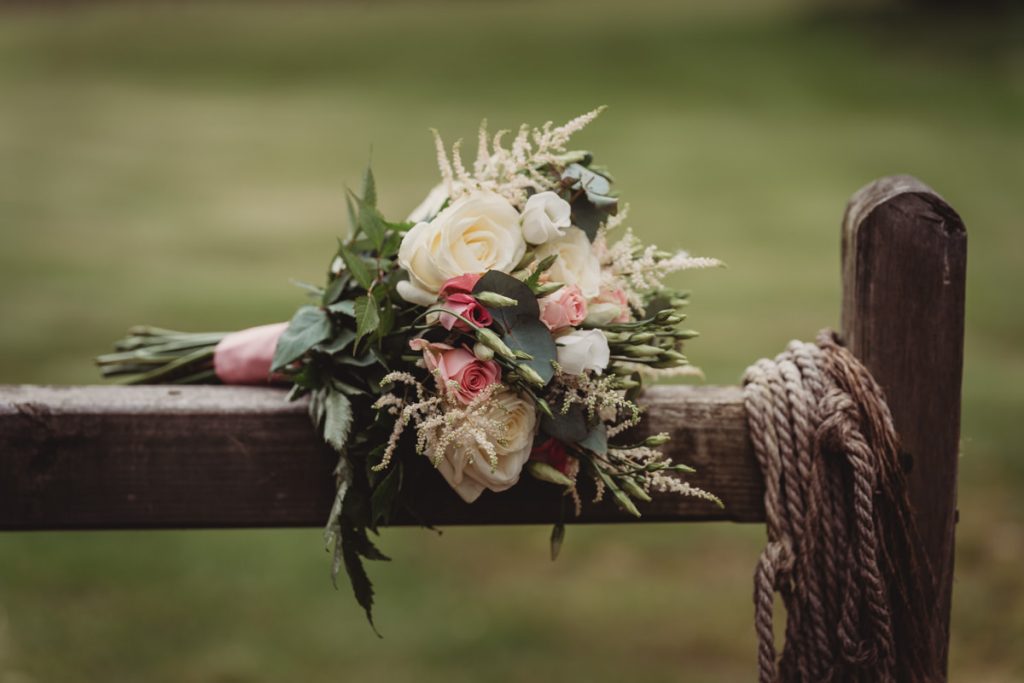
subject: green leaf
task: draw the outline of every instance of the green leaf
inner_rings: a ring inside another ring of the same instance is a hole
[[[323,429],[324,440],[337,451],[341,452],[345,449],[352,426],[352,404],[344,393],[327,389],[323,401],[324,414]]]
[[[543,415],[541,419],[541,431],[549,436],[553,437],[566,444],[576,444],[587,438],[591,430],[587,423],[587,418],[585,408],[577,403],[573,403],[565,414],[556,409],[553,418]]]
[[[371,165],[368,164],[364,174],[362,195],[362,199],[365,204],[371,207],[376,207],[377,203],[377,195],[375,179],[373,174]]]
[[[583,194],[571,203],[573,224],[581,228],[592,241],[596,235],[599,227],[609,216],[617,213],[618,199],[611,195],[611,183],[608,178],[579,164],[568,164],[562,176],[562,181],[574,190],[584,190]]]
[[[357,298],[354,302],[354,310],[356,318],[356,345],[362,338],[376,330],[380,321],[376,302],[370,295]]]
[[[338,254],[342,259],[348,271],[352,276],[364,289],[369,289],[372,285],[375,278],[363,260],[358,255],[354,253],[344,244],[339,241],[339,245]]]
[[[482,276],[474,288],[473,293],[488,291],[515,300],[515,305],[497,308],[487,308],[495,321],[496,332],[501,334],[506,345],[514,351],[520,349],[533,358],[523,362],[534,370],[546,384],[555,374],[551,363],[558,356],[554,340],[546,326],[539,319],[539,306],[537,298],[526,284],[507,274],[492,270]]]
[[[353,195],[351,198],[358,210],[358,227],[367,237],[375,249],[379,251],[383,245],[387,235],[387,224],[383,217],[373,204]]]
[[[402,465],[401,461],[395,461],[387,473],[374,490],[371,496],[371,524],[375,526],[381,523],[388,524],[397,497],[401,488],[403,476]]]
[[[346,207],[350,226],[351,234],[353,238],[359,233],[359,225],[358,216],[353,198],[355,196],[346,187]]]
[[[331,338],[313,348],[317,351],[331,355],[338,354],[349,346],[355,339],[356,335],[353,330],[346,328],[342,328]]]
[[[578,442],[579,445],[598,455],[606,455],[608,448],[607,427],[603,422],[599,422],[592,427],[586,436]]]
[[[333,305],[340,297],[349,279],[342,274],[332,278],[323,293],[322,300],[322,305]]]
[[[553,526],[550,542],[551,561],[555,561],[559,555],[565,536],[565,526],[561,521]]]
[[[331,335],[332,329],[330,320],[325,310],[312,306],[303,306],[296,312],[285,331],[281,336],[275,349],[271,370],[277,371],[304,355],[309,349],[325,340]]]
[[[343,300],[332,304],[327,307],[330,312],[349,316],[354,318],[355,316],[354,304],[352,300]]]
[[[380,636],[373,622],[372,612],[374,593],[372,584],[367,574],[359,552],[360,540],[356,529],[347,524],[341,524],[341,556],[357,602],[364,609],[368,621],[376,634]]]

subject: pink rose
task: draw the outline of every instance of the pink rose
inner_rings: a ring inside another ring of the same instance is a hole
[[[444,303],[444,308],[459,316],[465,318],[478,327],[488,327],[494,322],[490,313],[471,295],[464,293],[455,293],[449,295]],[[471,327],[454,315],[440,313],[439,320],[442,326],[449,330],[454,328],[461,331],[468,331]]]
[[[552,331],[578,325],[587,317],[587,303],[579,287],[575,285],[567,285],[548,296],[540,299],[540,319]]]
[[[455,391],[455,396],[462,404],[468,404],[481,392],[492,384],[500,382],[501,372],[497,363],[493,361],[481,361],[470,351],[464,348],[454,348],[446,344],[428,342],[422,339],[412,339],[409,347],[423,352],[424,362],[428,370],[436,374],[439,386],[444,390],[448,390],[450,381],[459,384]]]
[[[597,297],[591,299],[590,304],[613,304],[619,306],[620,312],[609,322],[616,323],[630,322],[630,310],[627,297],[624,291],[619,288],[613,290],[611,289],[603,288]]]
[[[462,275],[450,278],[443,284],[439,292],[440,298],[444,299],[449,298],[454,294],[470,294],[482,275],[478,273],[468,273]]]

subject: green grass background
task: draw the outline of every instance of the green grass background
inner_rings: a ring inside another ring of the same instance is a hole
[[[747,364],[838,321],[838,225],[846,197],[874,177],[907,171],[933,185],[965,217],[970,243],[959,530],[951,661],[955,681],[1024,681],[1024,464],[1018,431],[1024,404],[1024,314],[1024,51],[1020,16],[916,16],[879,5],[863,10],[782,0],[720,8],[637,0],[629,3],[470,2],[242,5],[14,7],[0,13],[0,382],[95,383],[90,360],[131,324],[145,322],[179,329],[229,329],[286,319],[303,296],[287,279],[317,280],[344,225],[343,185],[356,184],[371,150],[386,212],[400,218],[436,180],[429,126],[472,140],[480,117],[496,127],[565,119],[604,102],[611,109],[577,140],[613,169],[642,238],[726,260],[730,269],[677,278],[694,292],[691,322],[705,334],[688,351],[713,383],[736,383]],[[59,681],[751,681],[755,670],[750,579],[764,530],[717,524],[571,528],[560,561],[548,562],[545,528],[385,530],[381,543],[396,562],[373,567],[385,640],[374,638],[347,592],[332,591],[318,530],[0,535],[0,683]]]

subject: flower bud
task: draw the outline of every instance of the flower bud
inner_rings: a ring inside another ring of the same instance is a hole
[[[589,306],[587,315],[583,322],[584,325],[590,327],[602,327],[612,322],[621,315],[622,310],[619,305],[611,303],[597,303]]]
[[[650,502],[652,500],[649,494],[631,478],[623,478],[620,482],[621,486],[627,494],[633,498],[646,502]]]
[[[533,291],[535,295],[539,298],[549,295],[560,289],[564,286],[564,283],[551,282],[536,286]]]
[[[528,472],[534,477],[540,480],[565,487],[570,487],[574,486],[574,482],[564,474],[547,463],[535,460],[529,460],[526,465]]]
[[[634,358],[652,358],[660,356],[663,352],[663,350],[655,346],[642,344],[624,347],[623,351],[624,355]]]
[[[518,305],[518,300],[489,291],[483,291],[473,295],[478,301],[492,308],[504,308]]]
[[[478,328],[476,331],[476,337],[479,342],[493,350],[497,354],[508,360],[516,360],[515,354],[501,339],[496,333],[486,328]]]
[[[516,367],[519,373],[525,381],[538,387],[543,387],[547,384],[534,369],[525,363],[519,363]]]
[[[535,358],[528,353],[520,349],[515,349],[514,353],[517,359],[524,360],[532,360]]]
[[[666,433],[661,433],[647,437],[642,444],[648,447],[659,447],[669,442],[672,438]]]
[[[653,340],[655,337],[654,333],[650,332],[639,332],[641,333],[636,333],[629,336],[628,339],[629,343],[640,344],[647,343]]]
[[[494,350],[478,341],[473,347],[473,353],[478,360],[486,362],[493,359],[494,355]]]

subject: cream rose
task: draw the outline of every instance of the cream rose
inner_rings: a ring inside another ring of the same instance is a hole
[[[538,247],[535,253],[537,259],[541,260],[552,254],[557,254],[557,259],[547,273],[552,281],[578,286],[585,298],[589,299],[597,296],[600,291],[600,263],[585,232],[577,227],[568,227],[563,237],[549,241]]]
[[[510,273],[523,257],[526,247],[519,222],[519,214],[507,200],[494,193],[476,192],[452,204],[429,222],[420,222],[407,232],[401,244],[398,257],[399,263],[408,273],[410,280],[399,283],[398,292],[407,301],[425,306],[433,303],[445,282],[452,277],[494,270]]]
[[[467,503],[475,501],[486,488],[496,492],[504,491],[517,483],[523,466],[530,457],[537,421],[534,404],[508,389],[495,392],[488,401],[488,408],[483,416],[483,420],[494,420],[504,425],[504,433],[493,443],[497,454],[497,467],[492,465],[486,452],[472,439],[461,440],[448,448],[438,465],[439,470],[446,480]],[[434,457],[428,450],[427,457]]]
[[[524,238],[528,243],[537,245],[564,236],[564,229],[571,225],[571,206],[554,192],[550,191],[545,191],[533,195],[529,197],[523,210],[522,219],[522,227]]]

